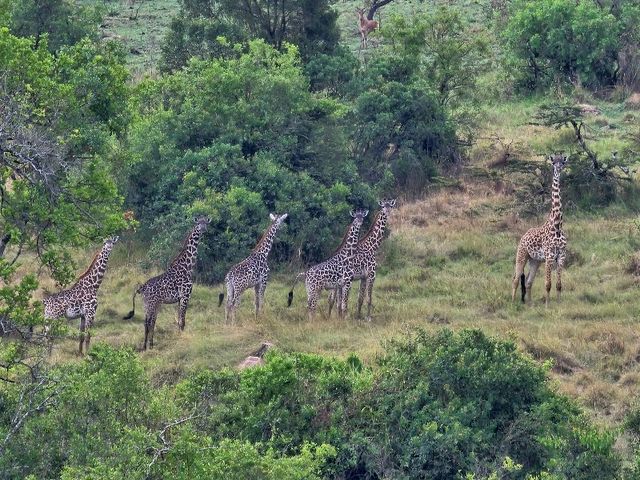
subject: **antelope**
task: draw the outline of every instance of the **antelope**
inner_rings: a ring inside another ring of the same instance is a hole
[[[364,13],[365,9],[361,8],[357,8],[356,12],[359,18],[359,26],[358,26],[361,37],[361,48],[367,48],[367,37],[370,32],[374,30],[378,27],[378,22],[374,20],[370,20],[365,17]]]

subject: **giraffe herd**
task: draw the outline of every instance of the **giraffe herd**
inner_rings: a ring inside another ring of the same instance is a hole
[[[339,318],[346,318],[348,298],[353,281],[360,280],[360,285],[357,308],[357,318],[361,317],[363,303],[367,301],[367,320],[371,321],[372,295],[373,285],[376,277],[377,253],[381,245],[391,209],[396,206],[396,200],[381,200],[379,204],[380,208],[366,234],[360,239],[360,230],[369,210],[351,211],[352,220],[337,250],[326,260],[297,275],[288,297],[288,307],[292,302],[295,285],[300,279],[304,279],[307,296],[308,319],[313,321],[321,290],[329,290],[329,317],[335,304]],[[566,258],[566,237],[562,230],[562,208],[560,192],[560,174],[567,162],[567,155],[556,154],[549,157],[553,166],[552,203],[548,220],[543,226],[529,229],[522,237],[518,245],[512,285],[512,299],[514,301],[519,283],[522,289],[522,303],[527,298],[531,301],[531,288],[539,265],[545,261],[545,306],[549,303],[552,267],[557,266],[556,288],[559,299],[562,288],[561,274]],[[138,294],[142,295],[145,314],[145,334],[143,348],[153,348],[155,324],[160,305],[178,303],[177,326],[184,331],[186,313],[193,286],[193,273],[196,263],[198,245],[210,221],[207,217],[199,217],[183,243],[183,247],[164,273],[151,278],[134,291],[132,302],[134,307],[123,319],[131,319],[135,314],[135,299]],[[59,318],[80,319],[79,353],[89,348],[91,327],[94,321],[97,308],[97,293],[107,268],[108,257],[119,237],[114,237],[106,240],[88,268],[70,288],[43,298],[45,321]],[[225,277],[227,296],[225,311],[225,323],[234,323],[236,310],[242,293],[253,286],[255,293],[255,318],[261,313],[269,272],[267,260],[277,232],[289,215],[285,213],[280,215],[270,214],[271,223],[249,256],[231,268]],[[219,307],[224,302],[224,292],[219,297]],[[528,275],[523,272],[528,261],[529,265]]]

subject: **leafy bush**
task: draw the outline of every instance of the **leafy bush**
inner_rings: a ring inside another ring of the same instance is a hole
[[[348,211],[355,206],[373,207],[373,190],[359,179],[355,164],[347,158],[347,139],[341,127],[345,109],[338,101],[311,95],[294,46],[280,53],[260,40],[249,44],[249,51],[231,59],[206,62],[194,61],[184,71],[140,84],[134,99],[139,113],[131,128],[131,147],[137,161],[132,168],[128,199],[147,226],[171,233],[155,245],[152,255],[164,259],[186,229],[185,212],[206,213],[213,219],[200,255],[207,268],[200,270],[201,277],[210,281],[221,279],[229,265],[245,256],[267,225],[269,212],[289,212],[289,227],[279,232],[272,256],[277,260],[288,259],[300,248],[305,262],[315,261],[328,254],[348,223]],[[206,240],[215,236],[216,242]]]
[[[521,0],[516,3],[504,33],[508,45],[519,61],[516,65],[516,70],[526,72],[522,81],[529,89],[548,85],[550,80],[557,79],[594,88],[616,84],[617,57],[620,46],[620,36],[624,25],[607,9],[598,7],[595,1],[577,2],[570,0]]]

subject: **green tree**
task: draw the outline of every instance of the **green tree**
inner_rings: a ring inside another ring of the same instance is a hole
[[[0,206],[0,227],[3,232],[1,254],[10,243],[17,248],[11,253],[17,258],[25,249],[32,249],[61,283],[70,281],[71,271],[67,248],[98,240],[126,226],[121,214],[122,198],[118,195],[111,168],[109,134],[123,129],[128,117],[119,110],[127,98],[124,83],[127,77],[120,62],[123,58],[106,55],[100,48],[94,49],[86,43],[79,44],[55,57],[48,52],[46,42],[36,46],[34,40],[15,37],[5,28],[0,28],[0,66],[4,73],[4,83],[0,92],[0,171],[3,202]],[[107,99],[93,92],[93,87],[103,93]],[[74,73],[70,74],[68,69],[73,63]]]
[[[616,83],[618,70],[617,63],[622,25],[612,13],[597,6],[594,1],[578,2],[570,0],[542,0],[538,1],[522,0],[515,4],[514,10],[503,33],[508,46],[518,60],[514,67],[516,72],[523,70],[527,75],[521,80],[529,89],[543,86],[553,79],[574,84],[583,84],[589,87],[609,86]]]
[[[16,35],[26,37],[34,37],[34,47],[38,47],[42,39],[46,36],[48,40],[47,45],[51,52],[55,52],[65,45],[73,45],[86,36],[96,40],[98,32],[97,28],[101,20],[98,9],[87,6],[83,7],[70,0],[22,0],[14,3],[14,7],[11,17],[11,28]]]
[[[454,8],[445,8],[441,7],[427,14],[415,15],[409,18],[397,16],[384,25],[383,33],[390,46],[392,54],[414,59],[417,69],[416,74],[425,80],[437,95],[441,105],[454,104],[472,95],[478,77],[489,69],[489,42],[487,33],[477,27],[471,27],[463,18],[461,12]]]
[[[206,59],[228,54],[229,50],[217,40],[221,35],[232,43],[259,38],[281,51],[287,42],[296,44],[299,48],[302,58],[306,60],[317,54],[332,52],[337,45],[339,38],[339,33],[336,22],[338,14],[331,9],[327,0],[189,0],[182,2],[180,14],[173,22],[163,44],[163,54],[162,67],[166,70],[174,70],[186,64],[191,57],[196,56]]]
[[[209,232],[217,238],[215,242],[203,241],[201,255],[211,270],[199,272],[208,280],[220,279],[230,264],[240,259],[255,244],[267,222],[269,212],[289,212],[291,221],[279,235],[272,255],[276,260],[288,258],[300,249],[305,261],[313,261],[329,253],[348,222],[348,211],[355,205],[371,206],[374,202],[372,190],[359,179],[356,164],[348,158],[348,139],[342,126],[347,108],[336,100],[312,96],[301,66],[297,48],[291,45],[281,52],[261,40],[250,42],[247,51],[231,58],[192,62],[180,72],[140,84],[134,97],[139,114],[131,128],[130,143],[136,160],[131,169],[129,201],[149,227],[167,232],[155,245],[154,256],[167,257],[186,228],[185,213],[207,213],[212,219]]]

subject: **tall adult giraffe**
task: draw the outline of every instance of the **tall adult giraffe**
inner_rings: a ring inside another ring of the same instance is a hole
[[[79,354],[82,354],[84,342],[86,352],[89,348],[90,342],[90,329],[93,324],[98,304],[97,293],[106,271],[109,257],[112,250],[119,237],[115,236],[106,240],[101,249],[94,257],[93,261],[72,287],[43,298],[44,311],[44,317],[47,321],[65,317],[70,320],[80,318]]]
[[[531,302],[531,288],[539,266],[544,260],[545,264],[545,305],[548,306],[551,286],[551,273],[554,263],[557,268],[557,278],[556,287],[559,300],[562,288],[561,273],[566,257],[566,249],[567,239],[562,229],[563,223],[562,208],[560,190],[560,173],[566,164],[568,156],[560,154],[549,155],[553,167],[552,200],[551,208],[547,222],[543,226],[530,228],[522,237],[518,245],[515,266],[515,271],[512,283],[512,299],[514,301],[519,281],[522,288],[522,302],[525,303],[525,294]],[[531,265],[525,281],[524,268],[527,262]]]
[[[390,211],[396,204],[396,199],[379,201],[380,208],[369,230],[359,241],[356,248],[353,262],[354,268],[354,275],[353,280],[360,280],[360,285],[357,310],[357,317],[361,318],[361,312],[365,297],[367,298],[367,320],[371,320],[372,296],[372,290],[376,275],[377,261],[376,255],[384,237],[384,233]],[[329,302],[329,316],[330,316],[337,294],[337,290],[330,291]]]
[[[180,252],[173,260],[167,270],[160,275],[151,278],[134,292],[133,299],[133,308],[124,319],[131,319],[135,313],[135,298],[137,294],[141,294],[143,298],[145,314],[145,335],[143,347],[145,351],[149,342],[149,348],[153,348],[154,331],[158,310],[161,304],[168,304],[179,303],[177,323],[180,330],[184,330],[185,324],[185,316],[193,285],[193,271],[196,265],[198,244],[210,221],[208,217],[200,217],[195,220],[195,225],[187,236]]]
[[[341,245],[335,253],[328,259],[297,275],[293,286],[289,294],[288,303],[290,307],[293,297],[294,286],[300,278],[304,277],[308,300],[307,304],[309,320],[313,320],[320,292],[324,289],[337,289],[338,313],[340,318],[344,318],[347,309],[348,297],[354,272],[353,267],[353,260],[358,240],[359,232],[364,219],[368,213],[368,210],[359,210],[351,213],[353,220]]]
[[[225,323],[230,319],[233,324],[235,320],[235,312],[239,304],[241,294],[250,287],[255,287],[255,314],[256,320],[263,307],[266,287],[269,271],[267,260],[268,255],[272,247],[276,233],[289,214],[276,215],[270,214],[271,223],[249,256],[245,259],[231,268],[224,278],[227,291],[227,301],[225,311]],[[218,307],[223,303],[224,293],[220,293]]]

